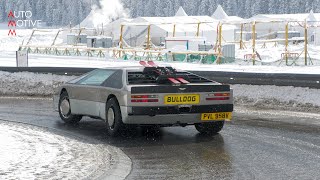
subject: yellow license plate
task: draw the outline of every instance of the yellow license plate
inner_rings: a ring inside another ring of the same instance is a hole
[[[229,121],[227,120],[231,120],[232,116],[232,113],[230,112],[220,112],[218,113],[202,113],[201,116],[201,120],[204,121],[213,121],[226,120]]]
[[[200,102],[200,95],[198,94],[182,94],[178,95],[166,95],[164,101],[165,104],[172,105],[189,104],[199,104]]]

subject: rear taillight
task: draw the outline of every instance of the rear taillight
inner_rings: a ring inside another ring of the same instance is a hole
[[[131,102],[137,103],[150,102],[159,102],[158,97],[157,95],[132,95],[131,98]]]
[[[209,94],[209,96],[222,97],[229,97],[230,95],[230,93],[212,93],[214,94]]]
[[[231,98],[227,97],[220,97],[222,98],[218,97],[220,98],[206,98],[206,100],[229,100]]]
[[[213,94],[208,94],[208,97],[206,97],[206,100],[229,100],[230,98],[230,93],[211,93]]]

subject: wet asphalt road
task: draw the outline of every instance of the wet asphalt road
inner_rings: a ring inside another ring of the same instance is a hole
[[[163,128],[158,132],[145,132],[140,129],[116,138],[110,138],[105,133],[102,121],[86,118],[77,125],[66,125],[59,118],[57,113],[53,111],[51,101],[47,99],[30,99],[0,98],[0,119],[22,122],[44,127],[95,139],[101,142],[118,147],[131,158],[133,166],[127,179],[320,179],[320,124],[320,114],[292,113],[280,114],[275,111],[250,110],[238,107],[235,113],[233,122],[227,123],[220,134],[212,137],[199,135],[193,126],[183,128],[177,127]],[[309,121],[314,123],[307,125],[303,125],[280,122],[298,119],[302,124]]]

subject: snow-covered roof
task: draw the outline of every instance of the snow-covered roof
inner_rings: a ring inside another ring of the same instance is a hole
[[[176,29],[174,30],[178,33],[179,32],[183,33],[187,32],[190,32],[197,33],[198,23],[200,23],[200,31],[203,32],[215,31],[219,22],[219,21],[216,20],[208,16],[179,16],[177,17],[139,17],[128,23],[124,23],[124,25],[129,26],[145,26],[152,25],[151,29],[155,29],[156,28],[159,33],[168,32],[172,33],[174,28],[173,24],[176,24]],[[225,25],[224,30],[230,29],[234,29],[237,27],[233,26]]]
[[[207,39],[206,37],[198,36],[200,37],[194,36],[178,36],[174,37],[166,37],[165,40],[168,41],[206,41]]]
[[[85,33],[80,33],[82,34],[76,33],[68,33],[65,35],[70,36],[89,36]]]
[[[95,10],[92,9],[90,13],[88,15],[80,24],[81,27],[94,28],[95,26],[94,22],[93,24],[94,18]]]
[[[126,40],[130,39],[138,42],[138,44],[146,39],[145,37],[147,33],[149,24],[151,27],[151,37],[163,37],[172,36],[174,31],[176,36],[195,36],[198,31],[198,23],[200,23],[199,36],[203,36],[207,38],[211,42],[215,42],[217,28],[219,21],[211,17],[207,16],[176,16],[174,17],[138,17],[130,22],[125,22],[121,23],[124,27],[123,36]],[[237,27],[233,25],[223,25],[223,33],[225,34],[225,38],[227,37],[233,41],[234,31]],[[116,28],[112,36],[115,40],[118,40],[120,36],[120,28]],[[175,24],[175,29],[173,28]]]
[[[176,17],[179,16],[188,16],[183,8],[180,6],[178,10],[175,15]]]
[[[181,33],[188,32],[192,32],[196,33],[197,31],[197,25],[195,24],[189,24],[187,25],[176,25],[175,33],[176,31],[176,33],[181,32]],[[164,25],[153,25],[160,29],[166,32],[168,32],[172,33],[173,31],[173,25],[168,24]],[[214,29],[213,27],[208,25],[209,24],[201,24],[200,27],[201,31],[212,31]]]
[[[112,39],[112,37],[106,36],[87,36],[87,39]]]
[[[259,14],[248,19],[248,20],[255,21],[292,21],[306,21],[304,20],[311,21],[318,21],[316,20],[320,19],[320,13],[313,13],[312,9],[310,13],[288,14]]]
[[[215,11],[211,17],[215,19],[220,20],[228,19],[228,15],[226,13],[223,9],[221,5],[218,5],[218,6]]]
[[[243,22],[244,20],[243,18],[236,16],[228,16],[224,10],[223,9],[221,5],[218,5],[218,6],[215,11],[211,17],[217,20],[229,23],[236,23]]]
[[[240,17],[236,16],[228,16],[227,22],[228,21],[243,21],[244,19]]]
[[[314,14],[313,10],[311,10],[307,18],[307,21],[317,21],[317,19]]]
[[[286,31],[277,31],[278,34],[282,34],[286,33]],[[288,33],[299,33],[299,31],[288,31]]]
[[[180,24],[197,23],[205,23],[214,22],[218,22],[218,21],[208,16],[178,16],[176,17],[139,17],[130,22],[130,24],[138,23],[155,24]]]

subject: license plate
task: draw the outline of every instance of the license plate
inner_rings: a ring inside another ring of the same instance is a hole
[[[202,113],[201,116],[201,120],[204,121],[212,121],[227,120],[231,120],[232,116],[232,113],[230,112],[221,112],[219,113]]]
[[[198,94],[182,94],[178,95],[166,95],[164,101],[165,104],[172,105],[190,104],[199,104],[200,102],[200,95]]]

